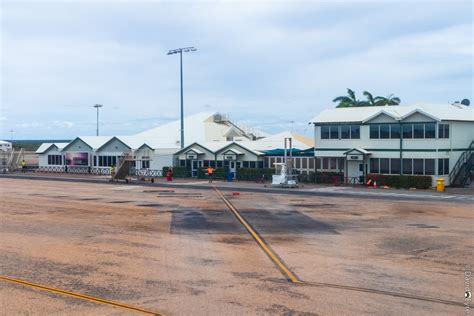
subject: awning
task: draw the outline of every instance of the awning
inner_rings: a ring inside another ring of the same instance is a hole
[[[353,148],[348,151],[344,152],[344,155],[355,155],[359,154],[366,155],[371,155],[371,152],[368,151],[362,148]]]

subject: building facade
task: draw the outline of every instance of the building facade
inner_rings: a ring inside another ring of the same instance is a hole
[[[404,175],[430,175],[434,186],[436,178],[444,178],[447,185],[451,183],[450,175],[456,177],[452,172],[462,154],[470,150],[474,137],[474,116],[472,108],[459,104],[433,105],[422,104],[413,106],[338,108],[324,111],[310,121],[314,124],[315,140],[315,157],[320,158],[324,165],[332,164],[344,172],[347,183],[364,183],[368,173]]]

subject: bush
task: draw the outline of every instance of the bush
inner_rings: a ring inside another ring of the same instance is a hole
[[[369,174],[367,178],[377,182],[377,185],[382,186],[388,186],[398,188],[409,188],[426,189],[430,188],[432,184],[432,180],[431,176],[411,175],[396,175],[374,174]]]
[[[214,174],[213,179],[224,179],[225,174],[224,173],[224,168],[215,168],[214,170]],[[199,168],[197,171],[197,178],[204,179],[208,177],[207,174],[207,167],[203,167],[205,168]]]
[[[238,168],[236,178],[237,176],[237,180],[242,181],[255,181],[260,180],[264,175],[264,179],[268,181],[272,179],[272,175],[275,174],[275,169],[271,168]]]
[[[178,166],[172,168],[173,170],[173,177],[178,178],[184,178],[189,177],[191,176],[190,171],[187,170],[186,167]],[[166,174],[169,168],[170,167],[163,167],[162,172],[163,177],[166,177]]]
[[[308,175],[300,175],[306,177],[300,180],[301,182],[322,183],[331,183],[331,184],[335,182],[339,183],[343,183],[344,181],[344,173],[338,172],[318,172],[316,173],[312,172]]]

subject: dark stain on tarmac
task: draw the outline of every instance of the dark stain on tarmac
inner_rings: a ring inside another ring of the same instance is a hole
[[[407,224],[407,226],[411,226],[419,228],[439,228],[439,226],[431,225],[429,225],[421,223],[416,223],[418,224]]]
[[[322,221],[316,220],[309,216],[297,211],[277,211],[271,212],[267,210],[252,210],[250,211],[242,211],[241,214],[247,219],[250,224],[260,232],[265,233],[300,234],[304,233],[325,234],[338,234],[334,225]]]
[[[295,204],[290,204],[290,206],[300,207],[305,208],[331,208],[335,207],[335,204],[316,204],[318,203],[312,204],[302,204],[299,203]]]
[[[191,209],[183,210],[182,208],[181,213],[176,212],[172,212],[171,227],[171,234],[182,234],[198,232],[203,232],[208,234],[217,233],[241,233],[244,229],[237,221],[233,215],[229,211],[219,210],[205,210]]]
[[[117,204],[126,203],[131,203],[134,201],[110,201],[109,203]]]

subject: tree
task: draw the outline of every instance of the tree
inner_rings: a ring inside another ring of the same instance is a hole
[[[389,105],[387,106],[399,105],[401,101],[400,98],[396,97],[392,94],[388,95],[390,96],[384,97],[378,96],[374,98],[375,104],[377,106],[384,106]]]
[[[364,102],[368,105],[366,106],[375,106],[377,105],[375,100],[372,94],[367,91],[364,91],[363,94],[367,98],[367,102]]]
[[[347,91],[347,96],[340,96],[333,99],[333,102],[338,102],[339,104],[335,107],[339,108],[348,107],[354,107],[363,106],[363,102],[357,100],[356,96],[354,91],[348,88]]]
[[[337,108],[351,107],[374,106],[399,105],[401,101],[400,98],[396,97],[392,94],[386,97],[379,96],[375,97],[368,91],[363,91],[363,95],[366,97],[367,101],[361,101],[357,99],[354,91],[348,88],[347,91],[347,96],[340,96],[334,99],[333,102],[338,102]]]

